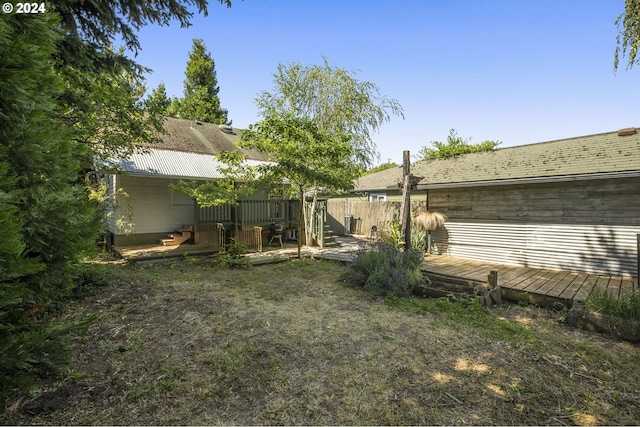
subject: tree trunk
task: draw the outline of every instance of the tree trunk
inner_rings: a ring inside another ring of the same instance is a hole
[[[304,202],[304,191],[301,191],[300,196],[300,205],[298,217],[298,225],[297,252],[297,256],[299,260],[301,257],[301,247],[302,243],[301,241],[304,231],[304,217],[305,213]]]
[[[307,237],[307,243],[313,239],[313,235],[315,223],[315,217],[317,202],[317,186],[314,186],[314,193],[310,210],[309,211],[308,218],[306,218],[306,224],[305,222]]]

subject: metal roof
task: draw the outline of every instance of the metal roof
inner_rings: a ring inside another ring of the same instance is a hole
[[[220,162],[211,154],[206,154],[156,149],[150,149],[144,153],[136,153],[125,159],[112,160],[108,163],[114,166],[123,172],[131,175],[180,178],[207,179],[223,178],[219,171],[225,165]],[[253,166],[270,163],[262,161],[248,159],[246,161],[248,165]]]

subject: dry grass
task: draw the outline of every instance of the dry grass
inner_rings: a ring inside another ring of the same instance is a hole
[[[99,311],[100,318],[75,349],[75,359],[66,375],[50,379],[39,393],[16,401],[0,419],[4,424],[100,424],[104,425],[239,424],[353,425],[412,424],[500,425],[637,424],[640,419],[640,347],[569,328],[558,322],[559,314],[528,307],[502,307],[488,313],[474,305],[463,305],[444,300],[380,300],[339,282],[344,266],[324,261],[303,261],[258,267],[248,270],[218,270],[206,258],[143,267],[113,266],[118,285],[110,286],[69,306],[66,316],[79,317]]]

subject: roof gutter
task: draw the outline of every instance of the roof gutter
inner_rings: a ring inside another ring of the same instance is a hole
[[[530,184],[579,181],[592,180],[640,177],[640,170],[636,171],[628,171],[600,173],[556,176],[508,179],[465,182],[441,183],[435,183],[417,184],[417,190],[439,189],[469,187],[475,187],[494,186],[507,185]]]

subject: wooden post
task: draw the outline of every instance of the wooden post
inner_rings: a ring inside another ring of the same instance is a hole
[[[640,289],[640,234],[637,234],[637,274],[635,284],[636,289]]]
[[[410,190],[411,186],[410,163],[410,155],[408,150],[403,150],[403,195],[401,209],[401,232],[404,237],[405,246],[405,250],[409,250],[411,247],[411,234],[410,211]]]
[[[488,283],[490,288],[486,295],[486,303],[487,307],[491,307],[495,304],[501,304],[501,290],[498,284],[498,271],[492,270],[488,276]]]

